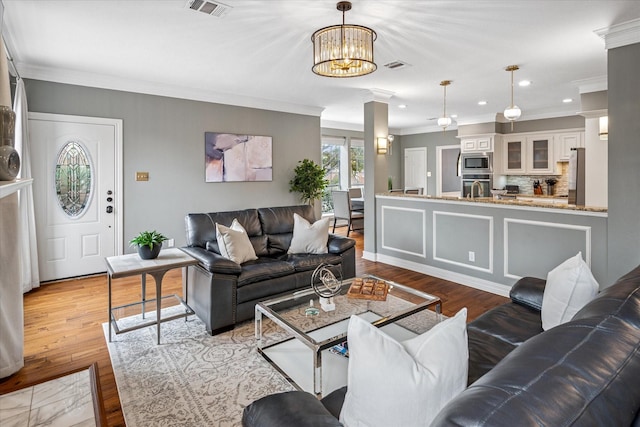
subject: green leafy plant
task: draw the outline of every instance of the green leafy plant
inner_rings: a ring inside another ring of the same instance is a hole
[[[145,231],[141,232],[134,238],[129,242],[131,246],[149,246],[150,249],[153,249],[154,245],[160,245],[163,241],[169,240],[164,235],[154,230],[155,231]]]
[[[321,198],[324,190],[329,183],[325,178],[326,172],[324,168],[309,159],[305,159],[299,162],[294,171],[295,175],[293,179],[289,181],[290,187],[289,192],[301,192],[301,200],[309,204],[313,201]]]

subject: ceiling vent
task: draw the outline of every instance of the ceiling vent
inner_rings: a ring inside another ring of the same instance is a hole
[[[188,8],[192,10],[204,13],[211,16],[220,17],[224,16],[231,8],[230,6],[217,2],[206,0],[188,0],[186,6]]]
[[[386,67],[390,69],[400,69],[405,67],[409,65],[408,64],[404,62],[400,61],[394,61],[383,65]]]

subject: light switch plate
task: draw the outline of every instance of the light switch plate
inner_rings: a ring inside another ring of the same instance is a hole
[[[147,172],[136,172],[136,181],[148,181],[149,179],[149,173]]]

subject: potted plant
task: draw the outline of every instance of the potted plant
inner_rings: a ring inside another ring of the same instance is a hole
[[[158,256],[162,246],[162,244],[167,238],[162,234],[154,230],[155,231],[144,231],[140,233],[130,241],[130,246],[137,246],[139,256],[143,259],[154,259]]]
[[[294,169],[295,177],[289,182],[290,186],[290,192],[297,192],[301,193],[301,200],[311,205],[313,201],[321,198],[329,182],[325,178],[325,172],[324,168],[317,164],[313,160],[305,159],[298,162],[298,166]]]

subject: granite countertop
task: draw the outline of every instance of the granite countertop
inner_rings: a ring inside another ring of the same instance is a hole
[[[380,193],[381,196],[415,198],[431,200],[437,200],[461,202],[491,204],[520,206],[531,207],[555,209],[579,211],[607,213],[607,208],[599,207],[579,206],[562,203],[554,203],[512,199],[498,199],[491,197],[477,197],[472,199],[466,198],[446,196],[442,197],[397,193]],[[528,195],[520,194],[519,196],[528,198],[553,199],[561,199],[563,196],[533,195]]]

